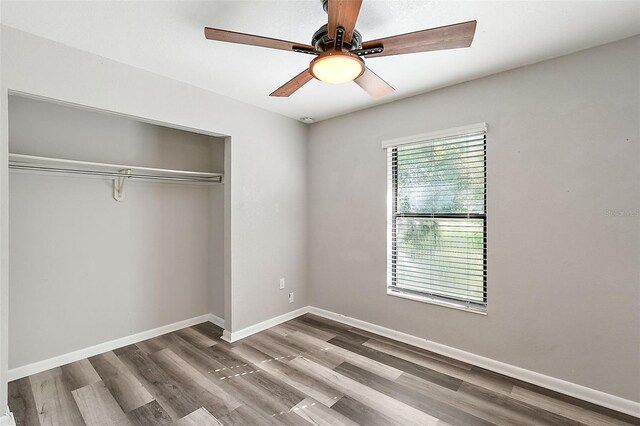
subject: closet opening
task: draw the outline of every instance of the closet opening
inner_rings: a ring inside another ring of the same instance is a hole
[[[8,105],[9,168],[9,381],[86,357],[98,345],[106,346],[116,341],[124,342],[131,336],[179,325],[184,327],[209,320],[223,326],[225,314],[225,188],[230,182],[225,172],[226,136],[184,130],[127,116],[10,94]]]

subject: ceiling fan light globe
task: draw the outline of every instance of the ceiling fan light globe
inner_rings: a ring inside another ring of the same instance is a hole
[[[317,79],[327,83],[338,84],[349,82],[354,80],[363,74],[365,68],[362,59],[354,55],[343,53],[331,53],[318,57],[311,62],[310,69],[311,74]]]

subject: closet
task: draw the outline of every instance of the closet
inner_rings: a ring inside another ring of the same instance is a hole
[[[9,97],[9,370],[19,368],[106,342],[210,313],[224,318],[224,187],[225,141],[222,137],[200,134],[141,121],[129,117],[18,96]]]

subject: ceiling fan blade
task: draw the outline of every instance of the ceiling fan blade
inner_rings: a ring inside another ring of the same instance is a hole
[[[254,35],[213,28],[205,27],[204,31],[206,39],[234,43],[292,51],[299,51],[303,53],[310,53],[314,54],[315,50],[312,46],[302,43],[297,43],[289,41]]]
[[[279,88],[270,94],[270,96],[275,97],[288,97],[307,83],[314,77],[311,74],[308,69],[307,69],[302,72],[289,81]]]
[[[352,40],[353,33],[362,3],[362,0],[329,0],[328,5],[328,34],[330,38],[335,38],[337,27],[342,27],[345,31],[343,39],[345,43],[350,43]]]
[[[404,34],[365,42],[362,43],[362,49],[352,52],[361,56],[370,57],[378,57],[403,54],[459,48],[470,47],[474,36],[477,22],[475,21],[461,23]],[[380,53],[376,49],[380,47],[384,48]]]
[[[392,93],[396,90],[395,89],[366,66],[364,73],[354,81],[373,98],[377,99]]]

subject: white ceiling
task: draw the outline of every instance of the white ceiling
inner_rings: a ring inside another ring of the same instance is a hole
[[[1,19],[3,24],[77,48],[203,88],[294,118],[312,117],[317,121],[383,103],[628,37],[640,33],[640,1],[392,1],[364,0],[357,28],[366,40],[476,19],[479,25],[471,48],[369,59],[366,64],[397,89],[395,94],[374,102],[355,84],[332,85],[314,80],[288,98],[271,98],[267,95],[308,66],[311,56],[270,49],[208,41],[203,36],[203,26],[209,26],[308,43],[314,32],[328,20],[319,0],[293,1],[189,1],[31,2],[2,1]]]

